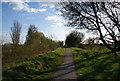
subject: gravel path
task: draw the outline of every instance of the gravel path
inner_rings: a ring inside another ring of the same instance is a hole
[[[77,79],[77,76],[75,70],[75,65],[74,64],[72,52],[71,53],[70,49],[66,48],[65,57],[64,55],[63,63],[60,65],[58,70],[52,78],[53,79]]]

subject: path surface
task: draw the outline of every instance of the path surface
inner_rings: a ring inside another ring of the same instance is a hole
[[[74,64],[72,52],[71,53],[70,49],[66,48],[65,55],[62,63],[59,67],[58,70],[52,78],[53,79],[77,79],[77,76],[75,70],[75,65]]]

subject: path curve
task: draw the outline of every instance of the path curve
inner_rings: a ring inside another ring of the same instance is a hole
[[[76,79],[77,81],[77,76],[75,71],[75,67],[73,59],[73,55],[69,48],[66,48],[65,54],[62,64],[58,67],[58,71],[54,74],[56,75],[53,75],[52,79]]]

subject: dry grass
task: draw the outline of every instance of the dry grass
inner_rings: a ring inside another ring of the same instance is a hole
[[[39,55],[53,50],[57,48],[56,46],[51,47],[53,48],[49,47],[37,46],[28,46],[20,45],[16,47],[15,47],[12,45],[6,45],[2,47],[2,52],[3,50],[2,57],[2,62],[3,66],[6,64],[8,64],[12,62],[19,61],[17,60],[22,60],[28,58],[34,57]]]

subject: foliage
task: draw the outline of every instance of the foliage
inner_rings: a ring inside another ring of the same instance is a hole
[[[30,79],[35,80],[48,79],[53,73],[56,69],[58,64],[59,65],[62,61],[62,57],[64,56],[64,51],[66,51],[62,48],[58,48],[57,50],[43,54],[33,58],[20,61],[12,63],[12,64],[7,65],[3,67],[3,81],[6,80],[12,80],[10,81],[17,79],[22,80],[20,79],[25,80],[23,79],[32,80]]]
[[[120,14],[119,10],[120,6],[119,2],[78,2],[80,1],[76,2],[72,2],[68,1],[69,2],[62,2],[61,1],[59,10],[62,12],[62,16],[67,20],[67,24],[68,26],[72,26],[79,29],[87,29],[91,31],[97,33],[95,34],[99,35],[100,40],[102,41],[105,46],[109,49],[117,56],[116,51],[119,51],[120,49],[120,21],[119,23],[120,19]]]
[[[30,25],[29,29],[28,30],[27,37],[26,35],[26,40],[25,44],[31,46],[29,45],[33,45],[34,43],[34,45],[42,43],[41,42],[42,37],[44,37],[43,33],[39,32],[38,33],[37,27],[34,26],[36,25]]]
[[[63,48],[63,41],[58,41],[58,42],[61,48],[62,46]]]
[[[72,31],[66,38],[65,43],[67,46],[75,47],[74,46],[80,45],[84,37],[84,34],[76,31]]]
[[[14,45],[18,45],[20,41],[20,37],[21,29],[21,25],[18,21],[14,21],[13,23],[13,27],[11,27],[11,31],[10,35],[12,40],[12,42]]]
[[[111,55],[104,54],[104,52],[99,51],[97,52],[89,51],[77,48],[71,48],[72,51],[74,55],[75,64],[77,72],[78,78],[81,79],[87,80],[96,79],[100,79],[102,80],[109,79],[113,81],[120,80],[119,76],[120,74],[120,57],[118,57]]]
[[[32,58],[30,57],[38,56],[39,54],[54,50],[59,47],[62,46],[63,43],[59,41],[56,41],[44,36],[44,34],[40,32],[38,32],[37,27],[36,29],[35,25],[30,25],[29,29],[28,30],[28,35],[27,33],[25,44],[17,45],[18,46],[11,44],[6,44],[2,46],[3,56],[3,66],[12,62],[13,62],[27,58]]]

